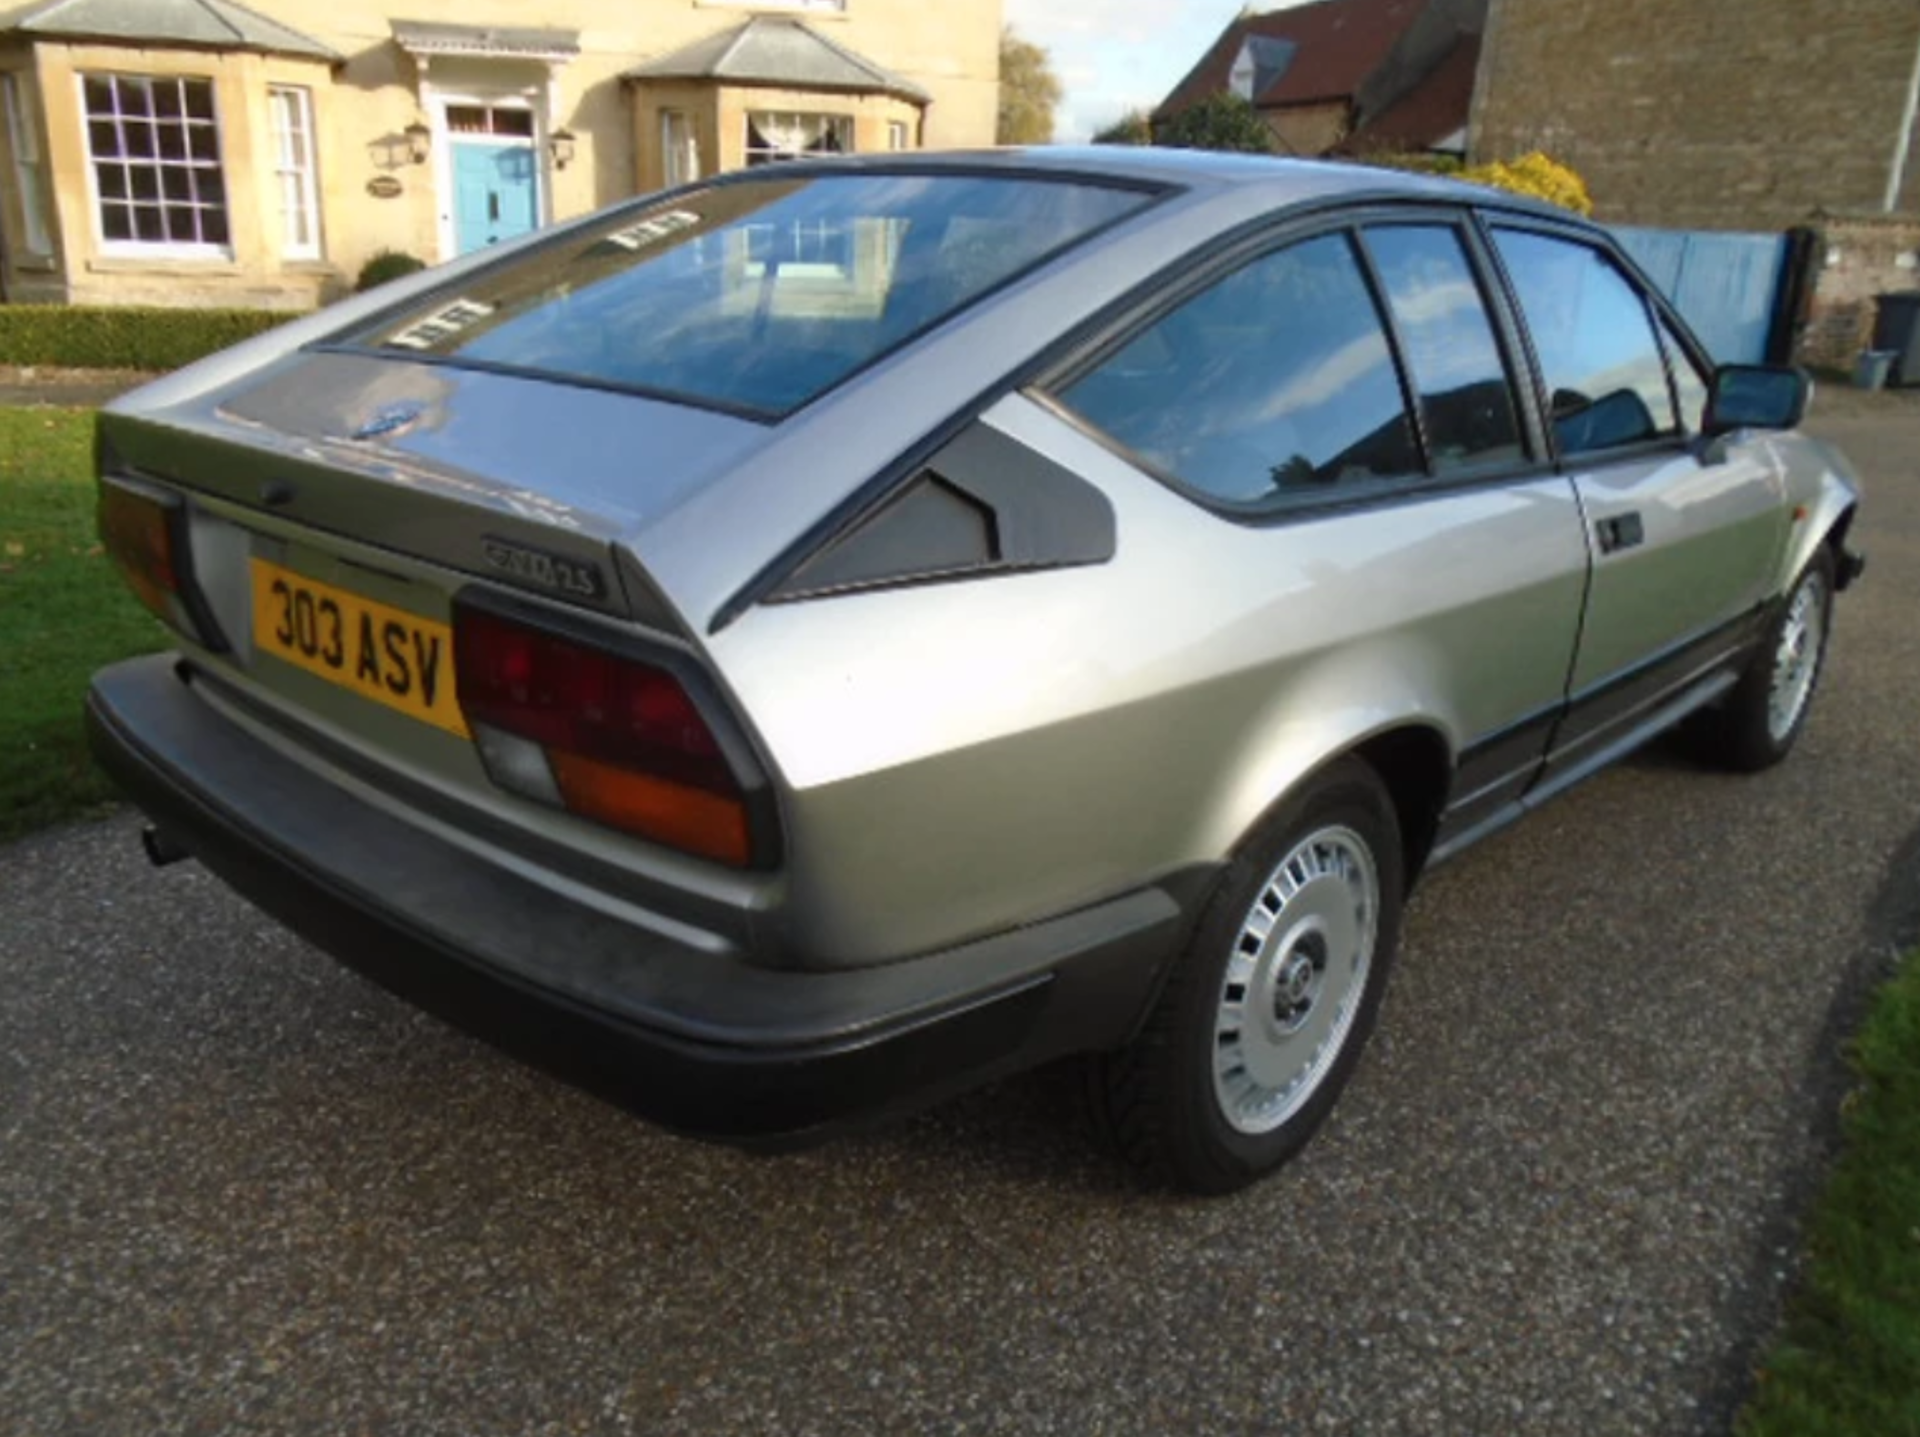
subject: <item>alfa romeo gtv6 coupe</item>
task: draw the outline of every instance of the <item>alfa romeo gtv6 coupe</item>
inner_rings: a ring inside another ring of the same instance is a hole
[[[1415,876],[1683,719],[1706,755],[1747,770],[1782,759],[1808,719],[1835,597],[1861,568],[1846,542],[1857,490],[1845,460],[1795,431],[1809,392],[1799,371],[1711,366],[1695,337],[1603,232],[1548,208],[1476,188],[1358,168],[1143,150],[1047,151],[782,164],[643,198],[342,303],[146,387],[99,420],[100,517],[107,548],[179,647],[99,674],[88,710],[97,754],[149,817],[155,859],[192,855],[278,919],[410,1000],[676,1129],[752,1146],[795,1143],[1073,1054],[1120,1153],[1184,1188],[1222,1192],[1280,1165],[1325,1118],[1373,1026]]]

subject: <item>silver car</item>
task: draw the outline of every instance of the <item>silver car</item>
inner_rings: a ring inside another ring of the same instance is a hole
[[[677,1129],[747,1145],[791,1144],[1069,1054],[1087,1062],[1098,1120],[1124,1155],[1183,1188],[1224,1192],[1281,1164],[1325,1118],[1372,1028],[1417,875],[1683,719],[1704,754],[1746,770],[1783,758],[1807,720],[1836,595],[1862,567],[1846,545],[1857,489],[1844,459],[1795,431],[1809,392],[1799,371],[1711,367],[1695,338],[1600,229],[1509,195],[1377,170],[1151,150],[1044,151],[775,165],[648,197],[358,297],[162,380],[110,406],[99,422],[102,535],[137,591],[178,633],[179,652],[102,671],[89,696],[96,752],[150,818],[153,858],[196,857],[271,914],[399,994]]]

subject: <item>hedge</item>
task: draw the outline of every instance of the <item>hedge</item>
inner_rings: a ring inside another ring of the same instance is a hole
[[[292,312],[228,309],[192,309],[42,305],[0,305],[0,364],[156,371],[175,369],[298,317]]]

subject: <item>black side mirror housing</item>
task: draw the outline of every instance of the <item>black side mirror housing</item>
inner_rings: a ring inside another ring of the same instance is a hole
[[[1723,365],[1714,374],[1703,427],[1705,435],[1710,437],[1745,428],[1780,430],[1795,428],[1804,418],[1814,389],[1811,377],[1803,368],[1750,365]]]

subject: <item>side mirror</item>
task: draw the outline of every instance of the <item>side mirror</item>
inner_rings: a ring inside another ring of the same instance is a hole
[[[1803,368],[1746,365],[1724,365],[1715,372],[1705,415],[1704,434],[1713,436],[1744,428],[1780,430],[1795,428],[1805,416],[1812,393],[1812,380]]]

